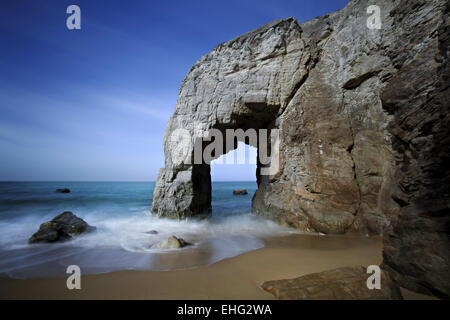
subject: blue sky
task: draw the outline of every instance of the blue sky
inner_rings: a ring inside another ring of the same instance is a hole
[[[224,1],[155,1],[9,0],[0,2],[0,180],[60,180],[143,181],[155,180],[159,168],[163,166],[164,158],[162,145],[164,129],[175,106],[181,81],[195,61],[221,43],[276,19],[293,16],[300,22],[343,8],[348,0],[275,1]],[[222,165],[212,167],[213,180],[255,180],[255,165]],[[67,30],[66,25],[66,7],[75,3],[81,7],[81,30]]]

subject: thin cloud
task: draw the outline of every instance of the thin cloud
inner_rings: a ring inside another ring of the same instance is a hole
[[[176,104],[170,105],[169,99],[160,99],[151,97],[143,98],[137,98],[129,96],[122,96],[102,94],[95,94],[90,96],[86,99],[99,104],[103,107],[145,115],[157,120],[162,120],[167,122],[171,114],[170,110],[174,110]]]

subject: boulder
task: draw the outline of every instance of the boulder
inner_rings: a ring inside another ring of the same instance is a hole
[[[185,240],[181,238],[177,238],[176,236],[172,236],[166,240],[159,243],[155,245],[156,248],[163,249],[175,249],[184,247],[189,245],[191,244],[185,241]]]
[[[30,243],[50,242],[54,242],[70,240],[75,237],[83,233],[93,231],[97,228],[91,226],[82,219],[73,214],[72,212],[66,211],[52,219],[51,221],[46,222],[41,225],[38,231],[31,236],[28,242]]]
[[[55,192],[60,193],[70,193],[70,189],[68,188],[59,188],[55,190],[57,191]]]
[[[248,193],[246,189],[243,189],[239,190],[233,190],[233,195],[247,195]]]
[[[293,279],[269,281],[263,283],[262,288],[279,299],[286,300],[388,300],[399,300],[403,299],[400,290],[386,272],[381,271],[381,289],[368,289],[366,282],[370,274],[366,274],[366,268],[358,265],[353,267],[344,267],[317,273],[310,274]]]

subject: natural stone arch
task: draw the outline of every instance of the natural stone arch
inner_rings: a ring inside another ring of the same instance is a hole
[[[206,130],[220,124],[229,125],[239,114],[240,102],[252,97],[266,106],[280,106],[274,125],[280,129],[280,169],[276,176],[263,178],[253,199],[254,211],[295,227],[329,233],[384,234],[383,266],[398,283],[410,289],[445,297],[449,297],[448,194],[449,176],[445,161],[448,157],[448,94],[449,54],[448,1],[380,0],[382,28],[378,30],[367,29],[366,1],[352,0],[344,9],[298,25],[292,18],[274,22],[219,46],[194,65],[182,84],[176,110],[167,127],[165,141],[166,167],[160,171],[154,193],[153,211],[163,216],[183,217],[196,214],[210,203],[210,198],[201,196],[195,185],[204,178],[209,178],[207,167],[173,163],[169,154],[173,146],[167,141],[170,134],[179,127],[193,131],[195,120]]]
[[[389,59],[381,54],[380,36],[368,38],[358,27],[365,24],[364,17],[354,13],[365,9],[360,4],[345,9],[343,14],[334,13],[299,25],[293,18],[276,21],[218,46],[194,64],[182,83],[175,111],[167,126],[164,139],[165,167],[159,173],[154,192],[152,211],[160,216],[183,218],[198,215],[210,211],[211,197],[210,169],[208,164],[192,164],[195,142],[207,131],[213,129],[278,128],[280,132],[279,171],[272,175],[258,177],[258,188],[252,202],[254,212],[299,229],[329,233],[344,233],[350,231],[380,235],[389,224],[389,217],[384,213],[395,212],[397,206],[382,189],[389,179],[393,166],[390,138],[386,128],[388,117],[382,109],[379,93],[382,82],[394,69]],[[170,139],[176,130],[185,130],[191,138],[183,161],[174,161],[172,154],[180,145]],[[363,50],[350,52],[341,45],[351,38],[354,47],[372,51],[369,55],[360,55]],[[356,21],[348,23],[349,16]]]
[[[275,136],[272,132],[276,128],[276,118],[279,112],[280,106],[268,106],[263,102],[257,103],[243,99],[240,103],[239,110],[239,117],[232,116],[233,120],[228,123],[217,123],[208,129],[203,129],[204,125],[198,122],[192,130],[182,129],[191,139],[181,151],[185,155],[175,162],[172,155],[174,149],[170,139],[174,131],[167,135],[169,155],[172,165],[171,170],[161,169],[157,183],[152,210],[160,216],[178,218],[183,218],[195,216],[209,215],[211,208],[211,185],[210,166],[212,161],[237,148],[240,141],[259,150],[263,146],[262,154],[265,158],[275,155],[271,149],[271,142]],[[258,185],[262,183],[263,179],[260,173],[263,168],[270,168],[271,162],[261,163],[259,151],[257,161],[256,180]],[[168,173],[169,180],[164,180]],[[159,192],[164,190],[164,196]],[[216,140],[220,135],[220,141]]]
[[[300,29],[295,19],[289,18],[284,20],[276,21],[226,43],[220,45],[197,62],[183,81],[176,109],[167,126],[164,139],[165,159],[165,168],[160,170],[155,188],[152,211],[160,216],[182,218],[200,215],[209,212],[211,205],[211,181],[209,164],[194,164],[194,148],[204,134],[213,129],[220,130],[226,138],[226,129],[268,129],[277,128],[276,119],[292,98],[291,94],[304,75],[298,69],[307,62],[301,59],[302,52],[298,50],[300,35]],[[186,157],[181,161],[174,161],[172,154],[176,146],[171,140],[173,132],[181,128],[190,134],[191,140],[187,148]],[[228,152],[225,140],[223,152],[215,157]]]

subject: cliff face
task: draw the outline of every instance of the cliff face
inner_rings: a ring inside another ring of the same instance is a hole
[[[380,0],[375,2],[381,9],[381,30],[367,28],[367,1],[351,1],[345,9],[299,25],[293,18],[273,22],[219,46],[196,62],[183,81],[174,113],[167,126],[164,139],[165,167],[160,171],[155,188],[152,210],[160,216],[182,218],[208,212],[211,204],[210,168],[208,163],[194,164],[194,149],[206,147],[198,140],[212,129],[279,129],[279,151],[276,155],[279,169],[271,175],[259,175],[264,165],[258,164],[257,174],[258,189],[253,199],[253,211],[299,229],[333,233],[385,234],[385,266],[409,287],[431,288],[448,295],[449,279],[448,230],[449,186],[448,171],[443,164],[448,157],[448,70],[447,66],[448,16],[447,1],[396,1]],[[233,146],[222,150],[215,158],[236,146],[233,141]],[[429,276],[420,275],[429,271]]]
[[[406,48],[421,47],[417,54],[398,58],[399,70],[384,89],[381,95],[383,106],[394,117],[388,129],[392,134],[393,147],[396,163],[395,182],[390,192],[401,208],[393,223],[393,227],[384,238],[384,266],[399,283],[416,291],[448,298],[450,294],[450,165],[450,118],[449,114],[450,90],[450,67],[448,62],[450,42],[449,2],[444,11],[431,11],[424,26],[415,28],[408,16],[403,20],[397,20],[394,24],[406,26],[413,35],[408,43],[408,37],[397,44]],[[418,8],[410,4],[401,10],[415,11],[426,10],[426,6]]]

